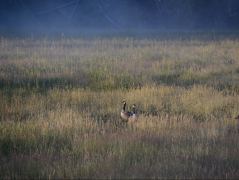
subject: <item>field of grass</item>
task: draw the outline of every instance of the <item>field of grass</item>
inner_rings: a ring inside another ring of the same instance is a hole
[[[92,178],[228,178],[239,178],[239,142],[238,123],[234,118],[239,112],[239,40],[223,38],[218,40],[194,39],[166,39],[114,37],[108,38],[64,38],[54,39],[8,38],[0,37],[0,179],[11,178]],[[121,103],[124,98],[130,105],[136,103],[140,120],[133,125],[122,123],[120,117]]]

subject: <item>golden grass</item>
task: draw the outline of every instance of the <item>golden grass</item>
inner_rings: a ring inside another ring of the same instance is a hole
[[[239,112],[239,42],[235,40],[204,41],[200,40],[161,40],[122,38],[70,39],[13,39],[1,38],[0,43],[0,178],[49,178],[160,178],[239,178],[239,149],[238,122],[234,118]],[[121,102],[125,98],[129,105],[136,104],[138,108],[139,122],[132,124],[122,123],[120,119]]]

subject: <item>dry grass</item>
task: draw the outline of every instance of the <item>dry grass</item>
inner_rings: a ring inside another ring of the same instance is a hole
[[[223,39],[217,41],[195,40],[163,40],[120,38],[70,39],[13,39],[1,38],[0,43],[0,178],[137,178],[239,178],[239,144],[238,123],[234,118],[239,112],[239,41]],[[140,115],[139,120],[136,124],[128,125],[121,122],[119,114],[122,99],[126,99],[129,104],[136,104]]]

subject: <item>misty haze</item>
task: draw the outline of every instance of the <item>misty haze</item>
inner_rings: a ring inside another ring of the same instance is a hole
[[[239,178],[239,4],[238,0],[48,0],[2,0],[0,4],[0,179],[83,179],[140,179],[159,178],[172,179],[235,179]]]

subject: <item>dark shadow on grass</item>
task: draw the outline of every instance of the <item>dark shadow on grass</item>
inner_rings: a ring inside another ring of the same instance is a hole
[[[163,84],[171,86],[173,86],[186,87],[184,88],[190,87],[194,85],[206,85],[210,87],[212,87],[218,90],[218,91],[222,91],[226,90],[230,93],[234,93],[239,94],[239,80],[238,69],[237,69],[233,71],[224,72],[226,71],[221,71],[216,73],[212,73],[206,76],[202,76],[202,77],[193,75],[189,78],[187,79],[183,78],[183,72],[179,73],[165,74],[156,75],[152,75],[152,81],[158,85]]]
[[[72,86],[80,83],[75,83],[74,80],[69,79],[65,78],[40,78],[38,79],[29,79],[11,80],[0,80],[0,88],[2,89],[6,87],[11,88],[30,88],[28,89],[36,88],[40,88],[49,89],[55,87],[63,88],[66,87]]]
[[[181,79],[181,75],[180,73],[177,73],[173,74],[169,74],[165,75],[167,74],[159,75],[153,75],[152,78],[153,82],[157,84],[165,84],[170,86],[174,86],[187,87],[197,84],[203,84],[205,80],[204,79],[200,79],[192,78],[187,80],[183,80]]]
[[[43,78],[30,78],[8,79],[0,79],[0,90],[2,90],[13,91],[11,90],[22,88],[30,90],[36,89],[41,92],[44,92],[50,89],[57,88],[62,89],[81,88],[88,89],[96,91],[106,90],[121,89],[140,88],[142,83],[142,81],[140,77],[135,77],[128,75],[116,75],[112,76],[113,81],[109,79],[109,77],[105,74],[97,74],[95,71],[94,74],[90,73],[83,74],[82,76],[63,77]]]

